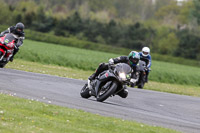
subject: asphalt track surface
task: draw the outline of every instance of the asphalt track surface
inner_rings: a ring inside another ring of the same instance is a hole
[[[28,99],[32,99],[44,102],[72,108],[80,109],[97,114],[125,119],[126,120],[132,120],[156,126],[159,126],[174,129],[178,131],[189,133],[200,133],[200,98],[159,92],[147,90],[142,90],[133,88],[129,88],[129,96],[125,99],[120,98],[119,96],[111,97],[102,103],[96,102],[94,98],[86,99],[81,98],[80,91],[82,87],[86,81],[47,75],[8,69],[0,69],[0,92],[14,95]]]

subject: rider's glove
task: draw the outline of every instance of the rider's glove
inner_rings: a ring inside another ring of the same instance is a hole
[[[113,58],[109,59],[109,64],[112,65],[114,64],[114,60],[112,59]]]
[[[136,81],[136,79],[131,78],[130,81],[131,83],[135,83]]]

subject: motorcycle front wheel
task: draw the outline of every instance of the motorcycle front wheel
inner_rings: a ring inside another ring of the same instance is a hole
[[[5,63],[1,61],[0,62],[0,68],[3,68],[4,67],[6,63]],[[3,57],[3,54],[0,50],[0,58],[3,58],[2,55]]]
[[[114,94],[115,90],[116,92],[117,86],[117,82],[115,81],[113,81],[111,86],[109,88],[101,90],[100,91],[98,94],[96,99],[98,100],[96,101],[102,102],[107,99],[107,98],[113,94]]]
[[[138,86],[139,89],[143,89],[145,82],[145,81],[144,77],[143,77],[140,82]]]

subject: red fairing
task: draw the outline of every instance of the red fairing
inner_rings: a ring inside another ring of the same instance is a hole
[[[13,53],[15,45],[15,40],[14,36],[11,35],[13,34],[8,34],[10,33],[6,34],[4,37],[0,37],[0,50],[3,54],[4,56],[5,54],[6,59],[8,57]]]
[[[15,45],[14,44],[14,39],[13,41],[8,44],[7,45],[8,50],[9,49],[13,49]]]
[[[5,47],[1,42],[5,42],[4,41],[5,36],[0,38],[0,47],[1,46]],[[4,55],[5,53],[5,51],[4,50],[0,48],[0,50]]]
[[[13,39],[12,42],[8,43],[7,46],[1,43],[2,42],[4,42],[5,37],[6,36],[0,38],[0,45],[4,47],[8,50],[10,50],[14,49],[15,46],[14,41]]]
[[[4,42],[5,35],[4,37],[0,37],[0,42]]]
[[[0,50],[4,55],[5,53],[6,52],[2,49],[0,49]],[[1,42],[0,44],[1,46]]]

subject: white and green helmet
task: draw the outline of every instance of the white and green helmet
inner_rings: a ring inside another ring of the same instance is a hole
[[[139,62],[140,58],[140,56],[138,52],[136,51],[131,51],[128,56],[130,64],[132,65],[133,64],[137,64]]]

